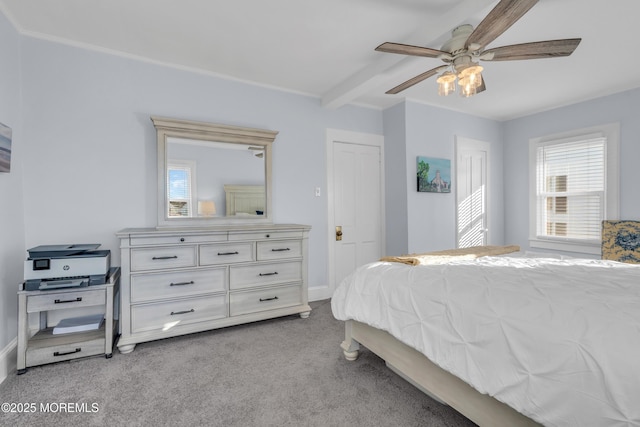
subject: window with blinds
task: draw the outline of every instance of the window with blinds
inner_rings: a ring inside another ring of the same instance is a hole
[[[559,238],[565,240],[574,240],[598,243],[600,239],[602,221],[604,213],[605,191],[605,168],[606,138],[600,137],[582,141],[549,143],[538,146],[536,158],[537,170],[536,188],[537,208],[537,238]]]
[[[172,218],[181,217],[188,217],[192,216],[192,180],[191,178],[192,174],[191,167],[183,165],[168,165],[167,172],[167,182],[168,210],[169,208],[168,217]]]
[[[530,140],[531,171],[531,212],[530,245],[536,247],[599,254],[601,239],[602,219],[616,219],[618,210],[618,175],[617,160],[619,125],[605,125],[598,128],[592,128],[561,135]]]

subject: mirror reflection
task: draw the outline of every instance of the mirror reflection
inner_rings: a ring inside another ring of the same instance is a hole
[[[160,117],[150,117],[157,131],[158,177],[158,228],[204,226],[240,223],[269,223],[271,219],[271,150],[277,131],[216,124]]]
[[[219,217],[248,217],[263,216],[266,207],[264,147],[251,145],[193,140],[168,137],[166,147],[166,177],[168,201],[166,214],[168,218]]]

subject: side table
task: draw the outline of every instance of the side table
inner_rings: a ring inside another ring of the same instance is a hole
[[[40,291],[24,291],[22,286],[18,293],[17,375],[24,374],[28,367],[100,354],[104,354],[106,358],[112,357],[113,346],[118,333],[118,313],[114,313],[114,303],[119,290],[120,267],[111,267],[106,283],[101,285]],[[47,315],[49,311],[65,310],[91,306],[104,306],[105,320],[99,329],[72,333],[54,335],[52,326],[47,326]],[[29,324],[30,313],[39,313],[40,320],[38,333],[30,337]]]

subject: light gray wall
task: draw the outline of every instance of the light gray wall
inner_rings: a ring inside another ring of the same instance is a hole
[[[0,16],[0,55],[2,55],[2,66],[0,66],[0,122],[12,129],[11,173],[0,173],[0,354],[16,336],[17,326],[17,289],[23,275],[23,262],[26,257],[23,215],[22,176],[23,172],[22,163],[24,156],[24,146],[21,129],[20,72],[20,36],[1,13]],[[0,368],[0,382],[3,376]]]
[[[405,103],[401,103],[384,111],[385,165],[385,194],[386,210],[385,214],[386,226],[386,255],[395,255],[408,253],[408,231],[407,194],[406,181],[407,171],[405,142],[406,138],[405,113]]]
[[[504,243],[503,214],[503,152],[501,130],[501,123],[431,106],[406,101],[405,112],[406,140],[405,150],[406,158],[406,176],[408,247],[406,252],[415,253],[452,248],[456,247],[455,224],[456,207],[455,198],[455,181],[451,193],[446,194],[430,193],[418,193],[416,187],[416,157],[421,156],[450,159],[452,180],[455,180],[455,168],[454,146],[456,136],[482,141],[490,144],[491,156],[488,174],[489,188],[489,216],[490,244],[500,244]]]
[[[325,237],[327,209],[326,199],[313,197],[315,187],[325,188],[325,129],[332,128],[382,134],[382,112],[373,109],[346,107],[333,111],[321,108],[319,99],[241,83],[36,39],[24,36],[22,82],[24,103],[25,177],[24,181],[26,237],[27,246],[62,243],[101,242],[103,248],[112,250],[112,264],[120,265],[119,252],[114,232],[125,227],[153,227],[157,225],[156,208],[156,141],[154,128],[148,116],[154,115],[253,127],[280,131],[273,145],[273,187],[274,221],[280,223],[293,222],[311,225],[309,287],[326,285],[327,241]]]
[[[505,242],[512,244],[518,244],[524,249],[529,249],[528,237],[529,223],[529,160],[528,155],[529,139],[584,128],[616,122],[620,122],[620,219],[640,220],[640,192],[638,188],[638,165],[640,161],[640,121],[638,113],[640,109],[640,88],[621,93],[509,121],[503,124],[504,129],[505,219]]]

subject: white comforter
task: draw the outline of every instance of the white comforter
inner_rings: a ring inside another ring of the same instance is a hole
[[[332,306],[334,316],[341,320],[353,319],[389,332],[399,340],[421,352],[438,365],[462,379],[481,392],[493,396],[540,423],[551,426],[640,426],[640,266],[598,260],[486,257],[470,261],[457,261],[443,265],[419,266],[379,262],[363,266],[342,282],[333,295]]]

